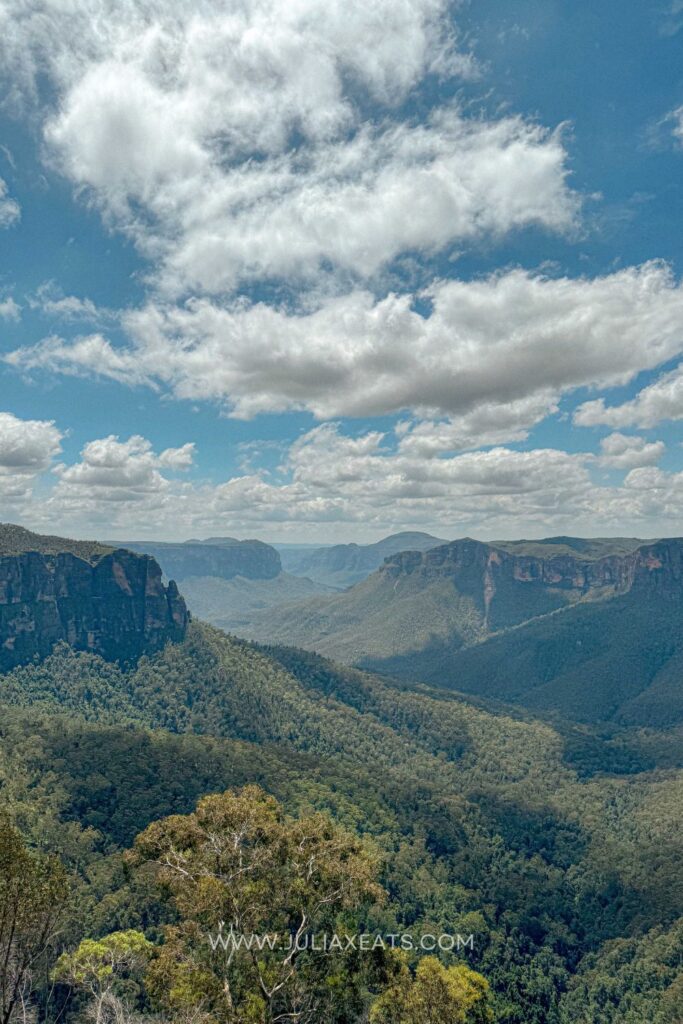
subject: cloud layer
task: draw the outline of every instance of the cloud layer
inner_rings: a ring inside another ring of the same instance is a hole
[[[166,534],[327,528],[341,523],[377,532],[414,525],[457,533],[527,531],[624,530],[627,524],[666,524],[683,492],[682,477],[659,469],[665,443],[628,432],[683,417],[683,370],[670,370],[620,404],[595,392],[632,383],[639,374],[669,367],[683,355],[683,284],[658,260],[594,277],[551,276],[507,265],[497,273],[467,280],[457,277],[460,254],[477,247],[492,249],[522,229],[580,237],[583,199],[571,185],[569,131],[510,111],[483,114],[456,97],[459,85],[484,73],[457,33],[457,4],[443,0],[214,0],[7,0],[0,8],[0,62],[11,84],[10,102],[39,128],[42,158],[109,227],[130,238],[141,256],[146,298],[137,308],[106,309],[48,283],[26,297],[26,318],[43,317],[50,331],[4,356],[5,366],[23,373],[105,378],[181,400],[210,402],[234,418],[306,411],[320,424],[286,445],[278,469],[250,468],[231,478],[199,479],[193,469],[195,445],[165,448],[138,434],[89,438],[78,455],[57,462],[69,426],[0,414],[0,488],[38,525],[62,522],[105,535],[147,523]],[[530,434],[579,389],[593,389],[574,415],[575,426],[610,428],[594,452],[567,452],[546,442],[528,451]],[[0,178],[0,228],[18,223],[20,207]],[[392,428],[357,433],[346,418],[395,416]],[[0,317],[16,322],[21,311],[14,298],[0,300]],[[681,142],[681,109],[666,121]]]
[[[329,422],[303,434],[287,448],[276,471],[249,469],[231,478],[212,482],[186,478],[182,473],[191,467],[195,452],[193,443],[157,452],[147,438],[108,436],[87,442],[74,462],[56,462],[63,436],[53,423],[21,420],[0,416],[0,482],[16,513],[37,528],[49,529],[59,522],[66,531],[110,537],[140,533],[163,538],[229,532],[265,536],[298,536],[303,527],[310,538],[362,533],[376,535],[402,528],[431,528],[450,538],[468,533],[491,537],[510,534],[510,524],[531,535],[553,532],[611,532],[625,527],[642,534],[671,532],[683,491],[683,474],[666,473],[655,465],[664,453],[664,444],[617,433],[605,439],[600,456],[548,448],[520,451],[501,444],[487,450],[453,452],[449,428],[402,425],[394,432],[370,431],[353,436]],[[621,485],[604,478],[604,470],[626,472]],[[40,502],[31,499],[31,487],[39,481],[42,489]]]
[[[232,292],[242,284],[260,280],[313,282],[332,273],[355,279],[372,277],[403,252],[434,253],[453,245],[535,224],[563,232],[574,224],[580,200],[567,186],[566,154],[560,134],[514,116],[491,121],[465,116],[452,106],[437,107],[417,124],[400,112],[402,103],[426,77],[463,78],[477,71],[472,56],[459,50],[447,0],[243,0],[227,9],[216,1],[197,6],[180,0],[121,5],[105,0],[77,0],[66,9],[53,0],[38,5],[11,0],[3,7],[4,63],[27,96],[40,100],[39,71],[49,74],[55,95],[42,109],[46,147],[55,165],[101,209],[107,220],[128,233],[155,264],[154,283],[173,294]]]
[[[18,368],[104,375],[129,384],[164,386],[177,397],[220,401],[238,418],[265,412],[306,409],[321,419],[408,411],[427,416],[463,416],[477,411],[494,432],[499,422],[514,435],[553,409],[560,395],[577,387],[625,384],[641,372],[677,355],[683,348],[683,288],[664,264],[651,263],[594,279],[548,279],[517,270],[478,281],[438,281],[427,291],[432,310],[426,316],[414,308],[416,296],[391,294],[377,301],[369,292],[356,292],[326,300],[313,312],[290,312],[263,304],[222,306],[205,299],[178,306],[151,305],[126,317],[126,327],[135,345],[115,348],[99,334],[67,342],[53,337],[34,347],[17,350],[6,358]],[[589,423],[590,415],[583,411],[576,422]]]

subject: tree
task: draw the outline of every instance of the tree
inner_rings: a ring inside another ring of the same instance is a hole
[[[362,965],[348,969],[354,958],[344,954],[345,939],[330,952],[312,946],[334,934],[340,915],[347,915],[364,902],[378,900],[384,893],[374,881],[375,859],[362,841],[319,813],[295,819],[285,816],[276,800],[254,785],[201,799],[194,814],[166,818],[149,826],[137,839],[131,861],[156,865],[160,882],[170,890],[182,921],[166,930],[166,942],[148,972],[149,990],[167,1010],[184,1014],[201,1012],[225,1024],[271,1024],[286,1020],[294,1024],[337,1019],[333,1005],[339,976],[344,976],[344,1000],[361,983]]]
[[[57,929],[60,916],[68,894],[67,878],[62,866],[56,858],[30,854],[19,833],[11,824],[6,814],[0,812],[0,1024],[7,1024],[21,1018],[26,1019],[35,972],[44,960]]]
[[[67,983],[90,994],[92,998],[92,1016],[97,1024],[109,1019],[119,1022],[125,1018],[123,1007],[114,990],[115,983],[122,974],[132,972],[142,967],[148,960],[154,948],[141,932],[133,930],[110,933],[102,939],[84,939],[74,952],[62,954],[53,971],[53,980]]]
[[[488,983],[481,975],[460,964],[445,968],[436,957],[426,957],[420,961],[413,977],[404,961],[395,980],[379,997],[374,1003],[370,1013],[371,1024],[488,1024],[494,1020],[488,1002]]]

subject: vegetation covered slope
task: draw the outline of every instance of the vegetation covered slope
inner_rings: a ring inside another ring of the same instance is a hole
[[[647,600],[637,591],[609,601],[580,605],[500,633],[465,650],[435,639],[422,651],[383,659],[366,659],[366,665],[399,676],[523,706],[538,713],[554,712],[575,720],[589,722],[612,721],[625,725],[667,728],[683,722],[683,595],[650,595]]]
[[[191,810],[199,792],[256,781],[294,807],[328,808],[343,824],[373,834],[385,854],[382,878],[390,899],[367,924],[385,930],[467,930],[477,933],[472,964],[486,975],[494,988],[497,1019],[512,1024],[561,1024],[588,1021],[588,1008],[601,999],[613,941],[625,941],[632,957],[644,956],[646,933],[656,928],[676,950],[676,921],[683,915],[682,850],[677,824],[683,794],[681,773],[654,767],[657,745],[632,733],[623,773],[606,776],[575,768],[585,754],[572,732],[473,707],[450,693],[399,689],[370,675],[334,665],[314,655],[285,648],[261,650],[194,623],[186,639],[128,671],[63,646],[43,663],[18,669],[1,679],[0,793],[27,835],[60,851],[78,876],[78,910],[72,927],[89,932],[151,924],[154,915],[117,867],[117,851],[154,817]],[[673,984],[672,972],[645,981],[635,967],[615,980],[624,1007],[638,984],[645,983],[653,1014]]]
[[[118,545],[110,546],[93,541],[74,540],[55,536],[36,534],[18,525],[7,523],[0,523],[0,556],[14,556],[30,552],[36,552],[46,555],[56,555],[60,553],[68,552],[88,562],[95,563],[103,556],[112,552]]]
[[[585,541],[563,537],[541,542],[505,542],[496,547],[472,541],[457,542],[421,555],[405,553],[388,561],[379,572],[342,595],[315,599],[279,610],[251,631],[251,636],[295,643],[371,670],[522,705],[541,713],[554,712],[583,721],[617,721],[624,724],[667,726],[683,721],[683,689],[679,684],[683,642],[683,542],[676,540],[640,544],[628,539]]]
[[[197,617],[231,633],[248,632],[253,618],[285,605],[307,599],[314,595],[329,593],[329,588],[308,579],[283,572],[271,579],[249,579],[239,576],[229,580],[212,575],[187,577],[182,584],[184,596]]]

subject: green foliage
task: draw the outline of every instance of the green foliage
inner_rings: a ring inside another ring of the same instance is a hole
[[[13,556],[29,552],[37,552],[48,555],[56,555],[66,552],[71,553],[91,563],[96,563],[100,558],[115,550],[111,547],[97,542],[74,540],[59,537],[36,534],[18,525],[6,523],[0,523],[0,556]]]
[[[419,962],[413,979],[404,963],[392,985],[375,1001],[370,1013],[370,1024],[490,1024],[494,1018],[488,1002],[488,984],[484,978],[464,965],[460,964],[445,968],[435,957],[425,957]]]
[[[365,659],[367,667],[440,687],[447,687],[478,696],[520,705],[538,714],[554,713],[579,722],[596,723],[613,722],[622,726],[668,728],[683,722],[683,692],[679,684],[683,662],[683,632],[680,596],[645,599],[633,593],[609,600],[588,602],[502,632],[477,645],[462,649],[462,645],[435,636],[427,646],[381,659]]]
[[[646,955],[640,940],[655,927],[670,929],[683,913],[683,841],[677,828],[683,799],[674,735],[648,730],[624,734],[543,722],[474,706],[453,693],[401,686],[290,648],[260,649],[195,623],[186,640],[126,672],[63,647],[44,663],[14,671],[0,682],[7,703],[0,714],[0,795],[29,841],[59,852],[73,879],[74,898],[64,941],[72,949],[85,937],[135,928],[157,943],[165,935],[165,967],[181,993],[195,990],[207,979],[183,958],[187,935],[176,904],[161,899],[148,874],[122,865],[119,852],[155,819],[189,814],[202,794],[257,783],[281,802],[288,816],[326,812],[347,829],[372,835],[383,854],[379,870],[387,901],[361,908],[362,925],[373,932],[475,932],[475,949],[467,963],[488,978],[496,1020],[510,1024],[587,1024],[597,985],[587,966],[617,941],[635,942],[635,961]],[[348,988],[347,1020],[361,1011],[342,965],[333,980],[336,1007]],[[676,1000],[676,980],[651,990],[652,1018]],[[623,774],[601,775],[602,760]]]
[[[133,930],[111,933],[98,940],[84,939],[73,953],[63,953],[58,960],[52,972],[53,979],[85,989],[95,995],[101,995],[111,989],[117,974],[142,966],[150,956],[153,946],[140,931]]]
[[[310,935],[333,933],[343,911],[347,928],[351,922],[348,912],[381,898],[383,892],[375,882],[376,859],[360,840],[320,814],[288,818],[274,799],[255,785],[203,798],[192,815],[175,815],[152,824],[138,837],[129,862],[138,865],[150,862],[156,867],[158,880],[171,891],[181,921],[166,930],[167,942],[149,972],[149,988],[170,1012],[189,1013],[199,1005],[213,1019],[231,1024],[246,1024],[250,1021],[336,1019],[329,981],[343,964],[344,955],[315,950],[310,943]],[[346,973],[347,987],[357,987],[363,975]],[[212,935],[217,943],[215,949],[208,940]]]
[[[571,980],[567,996],[563,1003],[561,1019],[562,1024],[640,1024],[645,1021],[655,1024],[679,1024],[683,1017],[683,918],[670,929],[657,928],[637,938],[622,938],[606,943],[601,950],[586,957],[575,978]]]
[[[67,879],[61,864],[53,857],[38,856],[30,853],[16,829],[11,825],[6,814],[0,812],[0,1021],[5,1024],[24,1018],[31,999],[34,976],[44,962],[55,935],[58,920],[67,896]]]

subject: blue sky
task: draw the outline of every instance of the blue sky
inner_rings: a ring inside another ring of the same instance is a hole
[[[40,529],[110,537],[181,537],[220,533],[276,540],[373,540],[394,529],[419,528],[452,537],[682,532],[683,308],[683,3],[502,2],[262,0],[204,4],[200,15],[186,2],[77,0],[71,5],[5,0],[0,9],[4,81],[0,149],[0,517]]]

